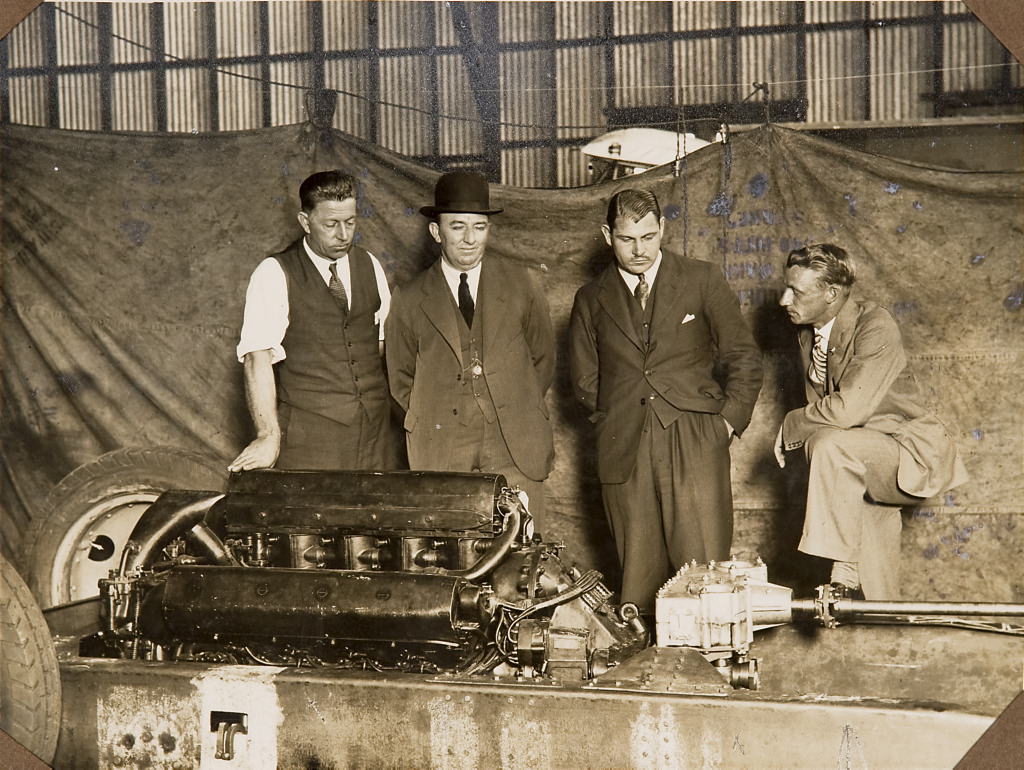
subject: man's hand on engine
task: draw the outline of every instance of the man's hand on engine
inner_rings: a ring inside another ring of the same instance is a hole
[[[229,472],[267,468],[272,467],[278,458],[281,438],[279,433],[273,433],[265,436],[259,436],[250,443],[232,462],[228,467]]]

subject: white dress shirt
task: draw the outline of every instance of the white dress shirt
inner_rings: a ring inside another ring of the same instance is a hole
[[[283,269],[277,259],[269,256],[259,264],[251,276],[246,294],[244,317],[236,354],[240,363],[248,352],[270,349],[272,363],[276,363],[287,356],[282,343],[288,327],[289,311],[287,280]],[[390,308],[391,295],[383,268],[377,259],[370,254],[381,304],[375,316],[375,321],[380,327],[380,340],[384,339],[384,323]],[[305,252],[322,277],[326,286],[330,280],[330,265],[334,262],[315,254],[303,238]],[[337,260],[337,273],[345,288],[347,296],[351,299],[352,289],[350,261],[347,255]]]
[[[482,260],[474,267],[465,271],[460,270],[452,266],[441,257],[441,266],[443,274],[457,305],[458,305],[458,290],[460,282],[460,276],[464,271],[467,275],[467,281],[472,299],[475,305],[477,301],[480,278],[482,267]]]
[[[631,295],[635,295],[635,291],[640,279],[638,274],[634,274],[625,270],[619,266],[618,270],[625,283]],[[660,251],[654,263],[644,272],[646,281],[653,292],[653,287],[662,259],[662,252]]]
[[[827,353],[828,348],[828,344],[832,327],[833,327],[836,317],[834,317],[821,327],[814,330],[816,334],[820,335],[821,339],[820,344]]]
[[[815,339],[820,350],[825,353],[826,359],[828,354],[830,333],[835,321],[834,317],[821,327],[814,329]],[[824,385],[824,382],[818,382],[813,364],[809,368],[809,375],[811,380],[820,385]],[[812,361],[813,359],[813,349],[812,351]]]

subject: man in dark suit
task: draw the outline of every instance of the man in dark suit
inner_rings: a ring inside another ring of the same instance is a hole
[[[602,231],[616,258],[597,278],[577,291],[570,324],[570,364],[574,390],[596,427],[598,472],[605,508],[623,566],[621,601],[634,603],[645,613],[653,613],[655,593],[675,569],[695,558],[698,562],[729,559],[733,524],[729,443],[747,427],[762,381],[761,355],[718,266],[661,251],[664,222],[656,195],[644,189],[624,189],[612,197]]]
[[[257,434],[228,467],[233,471],[275,467],[290,469],[389,469],[397,466],[381,349],[382,323],[388,312],[390,293],[384,271],[375,257],[355,244],[357,183],[352,176],[335,170],[313,174],[300,185],[298,222],[306,234],[283,251],[264,259],[253,272],[246,295],[245,313],[237,355],[243,363],[246,396]]]
[[[554,342],[546,298],[522,267],[485,255],[492,216],[503,210],[490,205],[488,184],[481,175],[458,171],[441,176],[436,185],[434,205],[422,207],[431,235],[441,248],[441,259],[395,292],[386,330],[386,358],[391,394],[406,413],[404,423],[411,469],[500,473],[528,494],[531,512],[540,523],[544,507],[543,482],[551,470],[554,455],[553,438],[545,398],[554,372]]]
[[[775,453],[780,466],[787,464],[785,452],[803,448],[809,468],[805,521],[799,551],[833,560],[832,581],[841,592],[858,597],[890,600],[899,598],[898,574],[902,505],[916,503],[966,481],[967,475],[954,443],[939,420],[925,409],[918,384],[908,365],[899,328],[887,309],[850,295],[856,278],[854,262],[843,248],[819,243],[789,253],[786,266],[786,289],[780,301],[794,324],[800,325],[799,340],[803,356],[807,405],[787,413],[776,440]]]

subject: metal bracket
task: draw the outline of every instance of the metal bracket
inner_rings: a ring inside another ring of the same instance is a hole
[[[233,760],[235,755],[234,744],[234,738],[238,733],[247,734],[247,715],[239,712],[227,712],[213,711],[211,715],[211,727],[217,734],[217,738],[215,759]]]

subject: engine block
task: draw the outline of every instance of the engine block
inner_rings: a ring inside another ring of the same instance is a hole
[[[583,681],[599,675],[645,646],[648,634],[632,605],[616,606],[599,573],[579,570],[564,558],[561,545],[543,542],[520,495],[498,475],[419,472],[326,472],[270,470],[233,474],[226,495],[189,491],[166,492],[146,510],[125,547],[120,568],[99,584],[105,607],[103,630],[82,640],[82,654],[153,660],[192,660],[227,663],[355,667],[425,672],[502,673]]]

